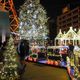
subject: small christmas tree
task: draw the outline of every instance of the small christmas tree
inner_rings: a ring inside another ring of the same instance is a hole
[[[14,46],[13,39],[10,35],[10,38],[7,44],[6,45],[6,49],[3,54],[4,56],[4,63],[3,67],[0,72],[0,80],[15,80],[15,78],[18,78],[17,69],[18,65],[17,67],[17,61],[16,57],[17,59],[16,55],[17,55],[15,47]]]

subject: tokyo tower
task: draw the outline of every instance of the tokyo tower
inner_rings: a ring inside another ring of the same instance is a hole
[[[13,0],[0,0],[0,10],[3,11],[8,11],[9,13],[10,26],[10,30],[13,32],[16,32],[18,28],[18,17],[16,12],[15,9],[14,5]]]

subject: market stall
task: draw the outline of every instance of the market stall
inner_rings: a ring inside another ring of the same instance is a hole
[[[63,44],[68,45],[68,43],[72,43],[73,45],[76,44],[75,41],[75,37],[77,37],[77,33],[74,31],[72,27],[70,27],[69,31],[62,37],[62,41],[63,39],[65,43]]]
[[[60,29],[58,34],[55,39],[55,46],[60,46],[65,45],[65,46],[69,44],[70,43],[72,43],[74,45],[80,45],[80,30],[79,28],[78,32],[75,32],[73,29],[73,27],[70,27],[70,28],[67,32],[66,34],[64,30],[64,33],[62,33],[61,29]]]

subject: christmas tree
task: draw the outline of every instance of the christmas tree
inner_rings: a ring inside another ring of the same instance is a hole
[[[42,40],[43,40],[47,38],[48,31],[47,22],[48,19],[46,15],[46,11],[44,9],[42,5],[40,5],[40,1],[38,0],[28,0],[21,6],[20,10],[19,19],[20,22],[19,27],[19,31],[21,38],[29,39],[30,41],[33,40],[37,40],[35,41]]]
[[[15,78],[18,78],[17,69],[18,65],[17,67],[17,59],[16,55],[17,55],[15,47],[14,46],[13,39],[10,35],[10,38],[6,45],[6,49],[3,54],[4,56],[4,63],[3,67],[0,72],[0,80],[15,80]]]

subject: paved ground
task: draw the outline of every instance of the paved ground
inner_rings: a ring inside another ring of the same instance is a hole
[[[41,64],[28,62],[27,65],[23,78],[23,80],[70,80],[68,76],[67,71],[65,69],[59,68],[48,66]]]

